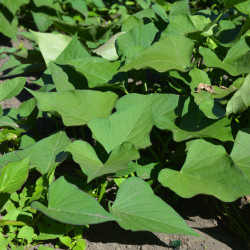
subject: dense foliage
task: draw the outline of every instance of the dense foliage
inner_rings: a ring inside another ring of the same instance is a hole
[[[189,198],[200,194],[211,195],[224,202],[232,202],[239,198],[250,194],[250,121],[249,117],[250,95],[250,0],[198,1],[183,1],[141,0],[134,1],[70,0],[0,0],[0,33],[12,39],[23,36],[31,41],[34,49],[26,49],[22,45],[12,50],[1,49],[2,57],[8,54],[10,59],[1,67],[3,82],[0,86],[0,102],[25,92],[31,97],[18,108],[0,109],[0,213],[0,246],[24,246],[30,244],[40,244],[40,250],[45,249],[42,245],[44,241],[57,239],[56,246],[63,244],[71,249],[85,249],[85,242],[82,238],[82,230],[90,225],[114,220],[123,228],[135,231],[142,230],[175,234],[197,235],[174,210],[171,206],[178,197]],[[20,74],[42,76],[37,80],[26,85],[26,79]]]

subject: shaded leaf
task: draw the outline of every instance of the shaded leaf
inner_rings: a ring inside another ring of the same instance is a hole
[[[241,38],[240,41],[233,45],[229,50],[224,60],[222,62],[213,51],[208,48],[200,47],[199,49],[199,53],[203,56],[204,62],[204,64],[208,67],[214,67],[223,69],[233,76],[236,76],[245,73],[250,73],[250,49],[245,39],[246,38]]]
[[[77,72],[78,72],[84,75],[87,79],[89,88],[91,88],[108,85],[109,81],[111,81],[113,77],[117,72],[118,67],[120,66],[120,62],[119,61],[115,62],[109,62],[109,61],[102,58],[96,57],[90,57],[83,60],[81,59],[71,60],[67,62],[67,63],[75,68]]]
[[[58,92],[61,91],[71,90],[75,90],[74,86],[68,81],[68,77],[66,73],[64,72],[62,68],[52,62],[50,62],[49,66],[51,70],[52,78]]]

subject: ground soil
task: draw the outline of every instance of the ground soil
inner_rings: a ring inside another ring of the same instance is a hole
[[[86,240],[88,250],[124,250],[128,249],[139,250],[158,250],[173,249],[171,245],[173,241],[180,240],[181,245],[178,249],[188,249],[199,250],[203,249],[214,250],[227,250],[231,249],[238,250],[243,250],[247,249],[245,241],[231,232],[222,224],[217,215],[210,212],[211,208],[206,204],[200,196],[190,199],[183,199],[175,208],[179,214],[183,217],[188,225],[201,236],[200,238],[191,236],[175,235],[169,235],[161,233],[139,232],[133,232],[124,230],[117,224],[112,222],[95,225],[93,225],[85,232],[83,236]],[[24,101],[23,96],[27,97],[28,96],[22,93],[21,94],[9,100],[0,103],[4,109],[9,108],[17,107]],[[22,40],[24,47],[30,48],[29,42],[25,40]],[[0,42],[0,46],[11,47],[13,43],[5,44]],[[27,82],[34,80],[34,76],[27,76]],[[0,60],[0,67],[8,59],[5,58]],[[2,72],[0,72],[0,85],[3,80],[1,77]],[[50,243],[48,246],[52,246]]]

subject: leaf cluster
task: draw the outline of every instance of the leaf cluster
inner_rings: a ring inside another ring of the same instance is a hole
[[[250,194],[250,125],[249,115],[250,95],[249,0],[235,1],[231,0],[217,1],[215,6],[205,9],[196,1],[144,1],[126,2],[126,9],[124,1],[83,1],[79,0],[59,1],[13,1],[1,0],[0,4],[8,8],[14,17],[10,25],[17,19],[21,22],[23,13],[30,7],[34,21],[22,35],[33,41],[33,49],[18,48],[9,53],[10,59],[1,68],[3,82],[0,86],[0,101],[5,101],[24,92],[30,97],[17,108],[0,109],[0,143],[1,147],[0,168],[0,212],[3,217],[0,221],[1,229],[0,244],[22,245],[57,239],[71,249],[85,249],[85,243],[81,237],[83,229],[92,224],[114,221],[126,230],[159,232],[177,234],[197,235],[171,206],[178,197],[189,198],[201,194],[213,196],[224,202],[232,202],[239,198]],[[27,85],[24,76],[33,72],[40,76]],[[15,38],[17,31],[13,27],[13,37],[10,31],[0,30],[6,37]]]

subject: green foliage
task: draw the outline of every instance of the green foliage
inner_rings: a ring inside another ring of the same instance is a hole
[[[47,249],[42,242],[53,240],[55,247],[63,246],[69,249],[85,249],[86,244],[83,238],[83,230],[89,225],[113,220],[126,230],[139,231],[143,230],[175,234],[184,234],[198,236],[168,204],[172,199],[168,196],[189,198],[199,194],[210,195],[228,203],[250,193],[249,126],[249,87],[250,81],[249,14],[248,1],[213,1],[213,7],[210,1],[153,1],[49,0],[44,1],[32,0],[0,0],[0,31],[4,36],[15,39],[18,33],[31,41],[33,49],[26,49],[20,46],[12,50],[0,49],[4,56],[8,53],[10,59],[1,67],[0,102],[5,101],[28,91],[31,97],[16,108],[4,109],[0,105],[0,210],[2,217],[0,221],[0,245],[17,249],[39,244],[39,249]],[[26,85],[26,78],[18,75],[35,73],[41,78]],[[22,25],[25,31],[17,30],[18,25]],[[112,190],[112,196],[106,190]]]

